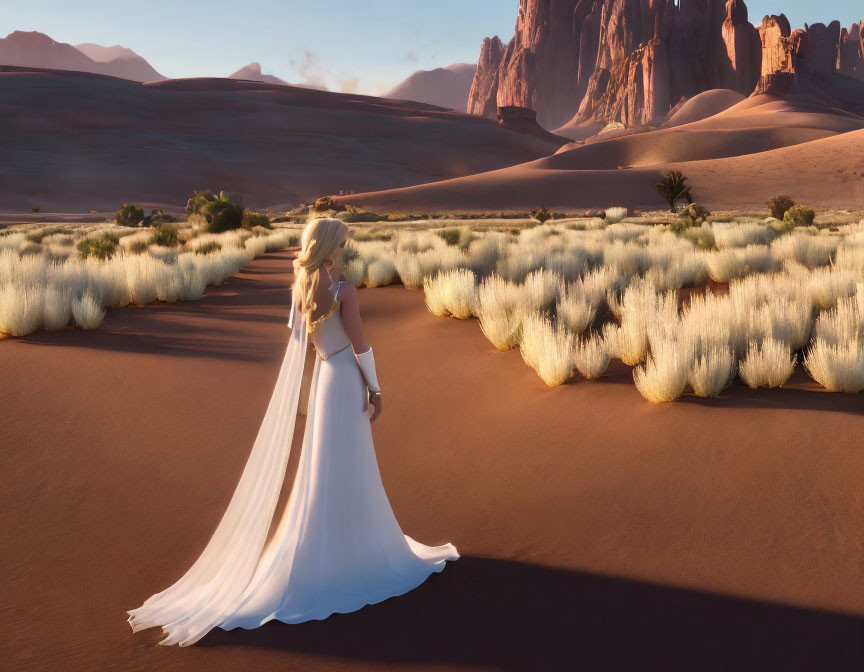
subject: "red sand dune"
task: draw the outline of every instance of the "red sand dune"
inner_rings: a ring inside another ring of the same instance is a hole
[[[864,666],[864,579],[860,568],[864,551],[864,420],[860,396],[822,393],[801,374],[787,389],[753,392],[736,383],[722,399],[651,406],[640,397],[625,366],[615,366],[603,381],[547,389],[515,352],[493,354],[475,322],[435,318],[425,310],[422,294],[397,287],[361,291],[361,302],[386,394],[384,414],[373,430],[383,479],[403,529],[426,543],[453,541],[464,557],[415,591],[356,613],[291,627],[273,622],[255,631],[215,632],[190,649],[157,647],[157,632],[130,634],[124,611],[179,577],[206,543],[233,491],[267,404],[287,340],[289,253],[269,254],[199,301],[111,310],[101,330],[46,333],[0,343],[3,486],[0,490],[0,569],[4,628],[0,637],[0,657],[9,670],[33,670],[440,669],[487,670],[861,670]]]
[[[681,169],[690,180],[697,200],[711,208],[761,207],[772,194],[788,193],[800,202],[819,207],[859,207],[864,205],[864,169],[861,158],[864,147],[864,119],[841,111],[762,96],[748,99],[712,117],[673,128],[626,135],[606,140],[600,139],[518,166],[438,183],[353,196],[352,202],[371,209],[426,210],[523,210],[543,204],[551,208],[568,210],[615,205],[645,208],[663,207],[653,185],[659,176],[671,169]]]
[[[232,79],[169,80],[144,84],[90,74],[0,66],[0,125],[5,130],[0,151],[0,210],[27,211],[36,203],[45,211],[115,210],[124,201],[182,207],[193,189],[207,188],[244,194],[246,203],[255,207],[298,204],[341,189],[361,191],[417,184],[489,170],[549,155],[560,145],[498,127],[495,122],[422,104]]]

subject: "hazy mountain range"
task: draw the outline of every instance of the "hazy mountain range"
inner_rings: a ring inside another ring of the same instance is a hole
[[[14,31],[0,41],[0,65],[6,65],[77,71],[108,75],[140,82],[163,80],[167,78],[157,71],[142,57],[131,49],[118,45],[108,47],[92,43],[73,45],[56,41],[41,32]],[[416,72],[385,95],[389,98],[416,101],[461,111],[466,111],[469,92],[476,68],[476,64],[456,64],[442,68]],[[264,74],[260,63],[253,62],[229,75],[230,79],[238,79],[327,90],[322,86],[305,83],[292,84],[272,74]]]

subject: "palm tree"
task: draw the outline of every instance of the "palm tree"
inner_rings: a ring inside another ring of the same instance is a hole
[[[676,205],[678,201],[684,199],[690,205],[693,201],[691,191],[691,187],[686,184],[687,180],[680,171],[672,171],[655,185],[658,192],[669,204],[671,212],[676,212]]]

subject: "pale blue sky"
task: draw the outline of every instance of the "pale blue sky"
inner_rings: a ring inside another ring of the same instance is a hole
[[[38,30],[59,41],[71,43],[94,42],[108,46],[120,43],[141,54],[159,71],[167,77],[225,76],[254,60],[260,62],[264,70],[289,81],[323,83],[332,89],[381,94],[416,70],[476,60],[483,37],[497,34],[505,41],[512,37],[519,0],[243,0],[209,0],[205,2],[186,0],[5,0],[0,17],[0,37],[16,30]],[[764,14],[785,11],[794,27],[837,18],[845,25],[864,18],[862,0],[749,0],[751,22],[758,24]]]

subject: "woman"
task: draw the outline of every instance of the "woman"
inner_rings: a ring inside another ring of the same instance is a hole
[[[363,334],[356,287],[340,280],[348,228],[338,219],[318,219],[309,223],[303,233],[295,270],[289,343],[272,398],[242,476],[222,521],[201,556],[179,581],[129,613],[133,631],[161,625],[167,636],[161,644],[191,645],[216,626],[226,629],[258,627],[273,618],[291,624],[325,618],[334,613],[347,613],[409,591],[459,555],[451,544],[428,548],[403,534],[394,516],[380,478],[369,423],[381,415],[382,404],[372,351]],[[284,477],[297,412],[308,412],[297,476],[274,536],[267,540]],[[307,408],[298,408],[307,342],[312,344],[317,352]]]

